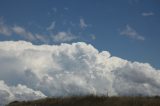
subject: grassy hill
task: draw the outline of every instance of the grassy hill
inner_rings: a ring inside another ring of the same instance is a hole
[[[8,106],[160,106],[160,97],[108,97],[100,96],[102,97],[96,96],[83,96],[81,97],[76,97],[60,98],[48,98],[39,100],[31,101],[23,101],[21,102],[15,101],[7,105]]]

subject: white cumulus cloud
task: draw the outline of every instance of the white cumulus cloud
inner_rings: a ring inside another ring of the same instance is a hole
[[[4,106],[5,104],[10,102],[13,101],[17,101],[30,100],[34,100],[42,98],[45,98],[46,97],[43,93],[39,91],[35,91],[32,89],[27,87],[27,86],[19,84],[16,86],[8,86],[7,83],[6,85],[4,81],[0,80],[0,106]]]
[[[117,57],[112,56],[108,51],[104,51],[100,52],[95,48],[92,45],[81,42],[69,44],[64,43],[60,45],[34,45],[31,43],[23,41],[5,41],[0,43],[0,68],[1,66],[0,75],[0,103],[4,104],[16,99],[21,100],[29,100],[32,98],[41,98],[47,96],[60,96],[83,95],[91,94],[100,95],[105,95],[109,94],[109,96],[116,95],[118,96],[127,95],[133,96],[138,95],[144,95],[149,96],[160,95],[160,70],[153,68],[150,64],[146,63],[133,62]]]

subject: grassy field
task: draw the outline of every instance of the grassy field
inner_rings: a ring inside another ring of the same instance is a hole
[[[15,101],[7,105],[8,106],[160,106],[160,97],[108,97],[100,96],[102,97],[96,96],[83,96],[81,97],[76,97],[60,98],[48,98],[39,100],[31,101],[23,101],[21,102]]]

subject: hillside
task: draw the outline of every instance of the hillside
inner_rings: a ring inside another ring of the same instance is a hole
[[[8,106],[160,106],[160,97],[104,97],[90,96],[87,96],[83,97],[77,97],[61,98],[49,98],[33,101],[23,101],[21,102],[15,101],[7,105]]]

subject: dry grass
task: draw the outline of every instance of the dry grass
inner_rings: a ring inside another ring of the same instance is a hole
[[[20,102],[16,101],[9,104],[6,106],[160,106],[160,97],[113,97],[97,96],[78,96],[80,97],[72,96],[74,97],[58,98],[48,98],[39,100],[31,101],[24,101]]]

